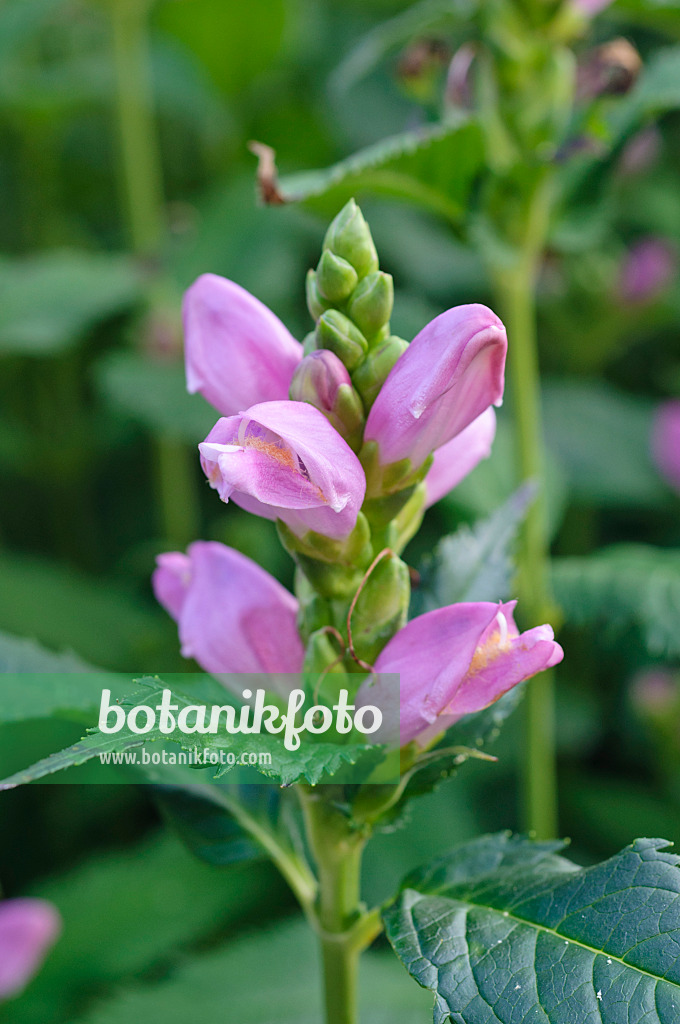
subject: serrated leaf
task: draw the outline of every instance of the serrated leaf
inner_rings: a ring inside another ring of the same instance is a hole
[[[35,356],[56,354],[75,344],[92,325],[131,306],[141,296],[142,272],[129,257],[110,254],[69,251],[53,251],[19,260],[0,260],[0,352]]]
[[[553,585],[556,598],[564,610],[568,622],[590,626],[603,631],[606,639],[616,641],[624,630],[634,626],[640,628],[651,655],[680,656],[680,632],[677,625],[680,612],[680,551],[657,548],[645,545],[623,544],[613,546],[588,556],[559,558],[553,561]]]
[[[108,402],[130,419],[164,436],[195,445],[205,437],[214,424],[218,413],[200,396],[187,394],[184,365],[155,363],[137,352],[117,351],[110,353],[97,363],[96,370],[97,385]]]
[[[162,733],[157,722],[151,730],[141,735],[130,730],[127,723],[116,733],[106,734],[96,730],[68,748],[55,753],[1,781],[0,790],[10,789],[43,779],[65,769],[77,767],[103,755],[129,753],[134,758],[136,749],[153,742],[173,742],[190,752],[200,745],[205,755],[214,754],[219,757],[221,750],[233,755],[236,763],[243,754],[255,755],[258,761],[253,767],[264,776],[285,786],[304,780],[315,786],[325,777],[332,777],[348,766],[352,766],[366,758],[370,767],[377,756],[382,756],[380,747],[354,743],[342,745],[331,742],[302,742],[298,750],[287,750],[280,736],[267,733],[209,734],[187,734],[176,728],[171,733]],[[144,705],[154,708],[160,705],[164,689],[170,689],[172,702],[181,709],[205,702],[202,694],[188,695],[168,687],[159,679],[143,679],[138,682],[145,688],[120,701],[127,712],[134,706]],[[220,778],[232,769],[233,765],[220,764],[215,777]],[[221,705],[229,701],[228,695],[218,691],[213,700]],[[268,755],[268,764],[258,755]]]
[[[606,862],[583,870],[557,854],[555,844],[538,844],[501,834],[462,845],[430,867],[407,878],[408,886],[385,915],[388,936],[399,958],[419,984],[435,993],[434,1024],[487,1024],[530,1020],[540,1024],[592,1024],[597,1021],[632,1024],[676,1024],[680,1007],[680,888],[679,857],[662,851],[669,843],[658,839],[640,839]]]
[[[421,582],[413,597],[412,616],[458,602],[507,600],[510,596],[513,569],[511,550],[528,507],[535,494],[535,488],[529,484],[521,488],[490,516],[471,527],[463,525],[453,534],[440,541],[431,557],[426,559],[421,569]]]
[[[464,216],[467,197],[474,178],[480,168],[483,156],[482,139],[479,127],[462,114],[459,119],[445,125],[432,125],[385,139],[328,168],[284,177],[277,184],[278,202],[309,202],[325,211],[336,212],[349,198],[367,193],[407,200],[440,215],[456,225]]]

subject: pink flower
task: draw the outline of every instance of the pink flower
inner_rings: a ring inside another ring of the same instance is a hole
[[[680,493],[680,400],[670,400],[660,405],[655,415],[652,433],[651,445],[653,458],[659,470],[671,486]]]
[[[302,670],[303,648],[296,626],[297,600],[263,569],[247,557],[221,543],[198,541],[189,546],[187,554],[172,552],[159,555],[152,582],[157,599],[178,623],[182,654],[197,661],[205,671],[218,674],[260,673],[298,673]]]
[[[203,470],[223,501],[233,500],[246,510],[271,519],[280,519],[300,536],[311,530],[335,539],[346,538],[354,528],[366,489],[365,476],[358,458],[321,412],[305,402],[273,401],[256,405],[244,413],[220,419],[200,447]]]
[[[411,621],[387,644],[374,665],[379,679],[364,681],[357,695],[356,705],[375,704],[383,711],[383,725],[372,737],[379,743],[404,745],[414,740],[421,746],[425,746],[463,716],[487,707],[520,682],[562,661],[563,649],[555,642],[552,628],[545,624],[519,635],[512,614],[516,601],[501,605],[485,602],[456,604],[427,613]],[[384,676],[391,673],[400,674],[400,688]]]
[[[614,0],[572,0],[572,7],[588,17],[594,17],[611,4]]]
[[[620,268],[617,291],[621,301],[628,304],[640,304],[653,301],[668,287],[676,273],[677,267],[677,254],[674,247],[664,238],[650,236],[635,243],[629,250]]]
[[[429,507],[446,495],[485,458],[489,457],[496,430],[496,418],[494,408],[490,407],[454,438],[435,451],[433,463],[425,478],[426,496],[425,507]]]
[[[204,274],[185,293],[183,308],[187,388],[190,393],[199,392],[224,415],[231,415],[260,402],[287,398],[292,375],[302,356],[302,348],[275,314],[242,287],[227,279],[211,274]]]
[[[435,318],[416,337],[392,369],[374,403],[367,420],[365,440],[378,442],[380,462],[384,465],[408,458],[416,469],[430,454],[458,435],[490,406],[501,402],[504,384],[504,370],[507,342],[505,328],[497,316],[484,305],[474,304],[455,307]]]
[[[12,899],[0,904],[0,1002],[19,993],[39,969],[46,954],[58,937],[61,927],[60,915],[50,903],[35,899]]]

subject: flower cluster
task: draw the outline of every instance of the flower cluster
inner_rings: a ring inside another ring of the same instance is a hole
[[[419,525],[425,509],[445,495],[490,452],[495,432],[494,406],[502,401],[507,340],[503,324],[489,308],[476,304],[453,307],[428,323],[409,345],[389,331],[393,292],[391,276],[380,270],[371,234],[358,206],[351,200],[330,225],[317,268],[308,274],[307,299],[315,330],[300,345],[271,311],[235,283],[207,273],[186,293],[184,309],[186,368],[189,391],[199,392],[223,414],[199,448],[204,473],[221,499],[277,522],[280,538],[297,563],[296,598],[248,558],[219,543],[195,542],[186,553],[161,554],[154,577],[155,595],[178,623],[182,652],[212,673],[325,671],[340,661],[348,671],[400,673],[401,697],[368,680],[360,685],[357,704],[379,701],[385,713],[381,743],[428,745],[456,719],[491,704],[515,684],[562,659],[549,625],[518,633],[512,615],[514,604],[454,604],[406,622],[410,593],[409,572],[399,555]]]

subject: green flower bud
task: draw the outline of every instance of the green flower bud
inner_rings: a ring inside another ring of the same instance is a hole
[[[363,335],[351,320],[337,310],[331,309],[323,313],[319,318],[316,329],[316,341],[318,349],[328,349],[338,357],[350,371],[358,367],[363,360],[368,350],[368,343]]]
[[[353,374],[352,379],[354,385],[362,399],[366,413],[369,412],[385,380],[398,359],[408,347],[408,343],[394,335],[392,335],[370,352],[368,356]]]
[[[354,609],[351,621],[353,645],[357,656],[371,665],[385,645],[406,623],[410,594],[410,581],[408,567],[398,556],[392,555],[382,559],[365,582]]]
[[[313,320],[318,320],[322,313],[330,307],[330,303],[326,302],[321,295],[317,286],[316,279],[316,272],[311,269],[307,272],[306,281],[306,299],[308,309]]]
[[[359,208],[352,198],[343,208],[331,223],[324,239],[323,248],[328,249],[336,255],[341,257],[353,266],[360,278],[378,269],[378,257],[369,228]]]
[[[307,356],[316,351],[316,336],[315,331],[310,331],[305,337],[302,343],[304,356]]]
[[[322,298],[332,303],[340,303],[347,299],[357,286],[358,276],[353,266],[343,258],[327,249],[323,251],[317,267],[316,276],[316,286]]]
[[[350,302],[348,310],[350,316],[367,338],[372,338],[388,323],[392,313],[394,293],[392,276],[381,271],[376,271],[365,277],[356,288]]]

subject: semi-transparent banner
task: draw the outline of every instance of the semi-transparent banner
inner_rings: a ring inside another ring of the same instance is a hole
[[[152,677],[98,672],[28,673],[0,673],[0,725],[21,724],[22,737],[30,723],[36,722],[36,736],[27,755],[18,730],[4,729],[2,789],[31,782],[84,784],[147,783],[174,785],[218,781],[224,784],[397,784],[399,780],[399,675],[393,674],[330,672],[319,675],[256,674],[250,675],[166,674]]]

